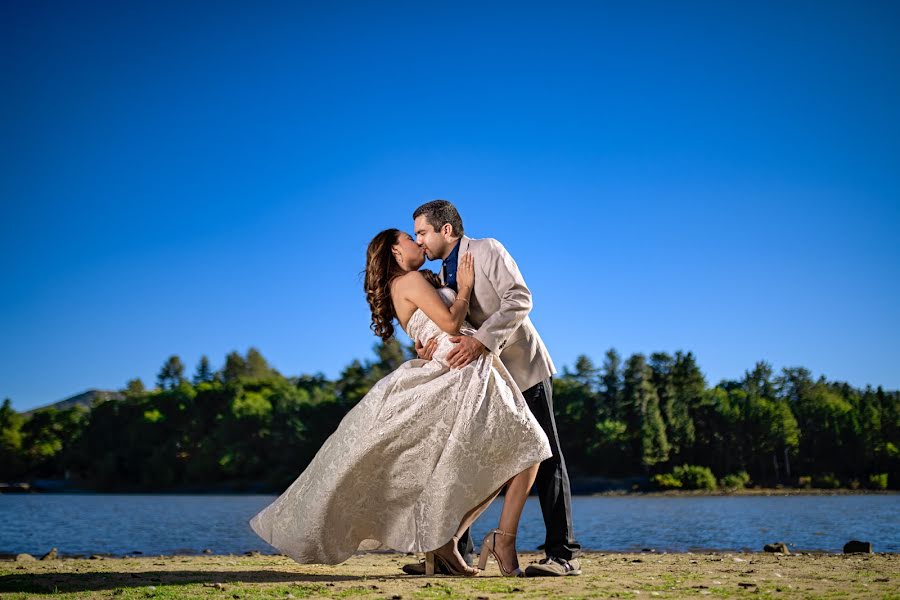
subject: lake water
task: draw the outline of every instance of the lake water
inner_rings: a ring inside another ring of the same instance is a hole
[[[572,499],[576,536],[586,550],[637,551],[650,547],[657,551],[722,550],[761,550],[765,543],[785,541],[792,550],[821,550],[840,553],[845,542],[852,539],[871,541],[876,552],[900,552],[900,495],[838,495],[834,496],[578,497]],[[217,554],[242,553],[249,550],[274,551],[251,531],[246,521],[275,498],[267,495],[148,495],[38,494],[30,495],[0,495],[0,553],[24,552],[39,555],[56,546],[63,555],[102,553],[122,555],[138,551],[149,555],[200,552],[207,548]],[[543,542],[544,530],[538,500],[529,498],[524,511],[518,542],[520,550],[533,550]],[[472,530],[477,541],[499,520],[499,500],[478,521]]]

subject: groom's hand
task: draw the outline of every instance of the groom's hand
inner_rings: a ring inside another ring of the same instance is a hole
[[[447,354],[446,360],[450,368],[462,368],[474,361],[486,351],[486,347],[477,339],[471,336],[456,336],[449,338],[452,343],[456,344],[454,348]]]
[[[432,359],[437,346],[436,338],[430,338],[423,347],[417,338],[415,341],[415,351],[420,359],[428,360]]]

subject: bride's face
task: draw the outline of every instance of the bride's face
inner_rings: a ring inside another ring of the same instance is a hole
[[[400,233],[395,244],[392,247],[393,254],[398,263],[405,271],[419,270],[425,262],[425,252],[408,233]]]

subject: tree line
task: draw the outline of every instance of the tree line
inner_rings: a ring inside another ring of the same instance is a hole
[[[739,380],[726,380],[710,387],[691,352],[636,354],[624,359],[612,348],[598,366],[585,355],[555,378],[553,399],[563,451],[572,477],[634,478],[641,487],[710,487],[708,483],[693,485],[689,482],[720,478],[727,486],[747,484],[796,486],[897,488],[900,477],[900,392],[815,379],[805,367],[787,368],[776,374],[766,362],[758,363]],[[0,480],[9,482],[40,478],[66,478],[94,490],[203,489],[227,484],[235,489],[281,490],[301,472],[347,412],[365,395],[372,385],[412,356],[411,349],[393,341],[375,346],[375,359],[351,362],[333,382],[322,375],[284,376],[272,368],[257,349],[227,354],[221,369],[213,369],[207,356],[202,357],[189,380],[179,356],[166,359],[151,390],[138,379],[129,380],[118,399],[58,410],[50,408],[23,415],[13,410],[8,397],[0,409]]]

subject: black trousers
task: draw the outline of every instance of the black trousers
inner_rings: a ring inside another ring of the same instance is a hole
[[[581,554],[581,545],[575,541],[572,523],[571,500],[571,491],[569,479],[559,442],[552,402],[552,379],[548,378],[523,392],[527,405],[546,434],[551,446],[552,456],[540,464],[534,486],[534,490],[538,495],[546,530],[544,549],[547,556],[552,556],[568,560]],[[470,533],[468,529],[459,541],[459,551],[470,563],[473,549]]]

